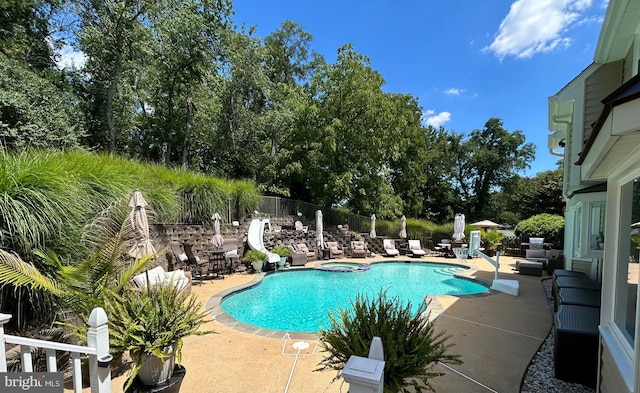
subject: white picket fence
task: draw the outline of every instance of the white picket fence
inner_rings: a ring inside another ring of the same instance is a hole
[[[92,393],[111,393],[111,381],[110,362],[112,357],[109,353],[109,337],[106,312],[101,308],[95,308],[90,315],[87,337],[87,346],[81,346],[4,334],[4,326],[11,318],[10,314],[0,314],[0,342],[9,344],[20,345],[22,357],[22,372],[33,372],[33,361],[30,348],[36,347],[45,349],[47,360],[47,372],[57,372],[56,357],[56,351],[69,352],[72,362],[73,393],[82,393],[82,386],[81,355],[88,355],[89,377]],[[6,354],[3,350],[0,359],[0,372],[7,372]]]

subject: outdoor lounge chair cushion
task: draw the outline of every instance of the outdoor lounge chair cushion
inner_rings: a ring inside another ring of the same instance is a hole
[[[174,271],[166,272],[162,266],[158,266],[145,272],[144,272],[134,276],[133,281],[137,288],[142,289],[147,287],[147,280],[150,286],[159,285],[174,285],[177,289],[181,291],[187,287],[190,283],[190,280],[186,272],[180,269]]]
[[[426,253],[422,248],[419,240],[410,240],[408,241],[409,251],[410,253],[415,256],[422,256],[426,255]]]
[[[314,250],[310,250],[306,244],[304,243],[299,243],[294,246],[297,250],[298,252],[303,253],[305,254],[308,261],[311,260],[315,260],[316,256],[316,252]]]
[[[384,239],[383,242],[384,251],[387,256],[395,256],[399,254],[399,250],[395,248],[395,241],[392,239]]]
[[[351,244],[351,256],[356,257],[366,257],[368,253],[368,249],[366,243],[362,241],[352,241]]]
[[[343,251],[341,247],[339,246],[338,242],[326,242],[325,244],[327,248],[328,248],[330,253],[330,257],[334,258],[343,256]]]

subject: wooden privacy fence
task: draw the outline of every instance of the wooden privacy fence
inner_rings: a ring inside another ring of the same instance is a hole
[[[19,345],[21,350],[21,364],[22,372],[34,372],[32,353],[34,348],[43,348],[46,353],[47,372],[56,372],[65,370],[57,370],[56,351],[68,352],[72,360],[71,367],[74,393],[82,393],[82,386],[81,355],[88,355],[89,380],[92,393],[111,393],[111,379],[110,362],[112,357],[109,353],[109,337],[106,312],[101,308],[94,308],[90,315],[87,336],[87,346],[75,345],[11,335],[4,334],[4,326],[11,318],[11,314],[0,314],[0,341],[4,345],[8,344]],[[7,366],[6,355],[4,350],[0,356],[0,372],[7,372]]]

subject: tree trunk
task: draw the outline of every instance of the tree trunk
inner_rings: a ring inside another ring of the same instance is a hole
[[[182,162],[182,166],[186,168],[188,160],[188,144],[189,144],[192,125],[192,116],[195,109],[191,97],[188,97],[187,100],[186,124],[184,142],[183,147]]]

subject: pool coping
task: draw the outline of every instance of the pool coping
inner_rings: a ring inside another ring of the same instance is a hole
[[[319,340],[318,333],[296,332],[268,329],[238,321],[221,308],[221,301],[226,297],[238,291],[246,290],[260,284],[266,275],[284,273],[283,271],[276,270],[271,272],[254,274],[254,278],[249,282],[217,292],[208,299],[205,304],[206,310],[215,320],[228,328],[237,330],[246,333],[264,337],[280,339],[311,340]],[[475,294],[463,295],[435,295],[425,294],[424,299],[427,304],[427,309],[425,313],[429,315],[429,319],[432,323],[446,310],[439,301],[438,297],[470,298],[490,296],[498,292],[491,289],[490,283],[473,275],[479,270],[460,263],[433,261],[393,260],[381,261],[362,262],[367,264],[390,263],[399,263],[397,262],[447,265],[466,268],[464,271],[452,273],[456,277],[477,282],[487,287],[487,291]],[[288,267],[285,271],[302,270],[316,270],[315,266]]]

